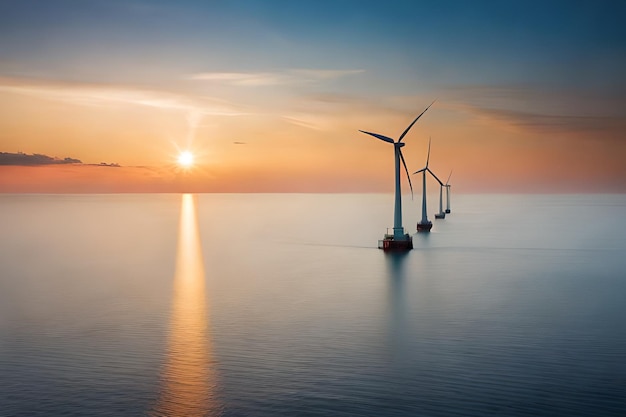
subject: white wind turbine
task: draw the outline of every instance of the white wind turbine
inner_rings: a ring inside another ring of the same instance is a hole
[[[422,218],[417,224],[417,232],[429,232],[432,227],[432,222],[428,220],[427,215],[426,192],[426,172],[430,173],[441,185],[441,182],[428,166],[429,160],[431,141],[429,137],[429,142],[426,166],[412,174],[416,174],[422,172],[423,174],[423,182],[422,205]]]
[[[412,240],[410,235],[404,233],[404,229],[402,225],[401,190],[400,173],[400,160],[405,169],[411,190],[413,192],[408,169],[402,153],[401,148],[406,145],[402,141],[408,132],[417,121],[432,105],[434,101],[420,114],[414,120],[405,130],[396,141],[386,136],[361,130],[360,132],[373,136],[383,141],[390,143],[394,145],[395,168],[395,194],[394,217],[393,235],[385,235],[384,241],[379,241],[379,248],[384,249],[412,249]]]

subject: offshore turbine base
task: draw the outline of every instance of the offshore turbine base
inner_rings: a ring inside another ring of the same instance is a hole
[[[413,243],[412,238],[409,234],[405,234],[399,239],[395,239],[393,234],[385,234],[384,239],[378,241],[378,248],[387,251],[407,251],[413,249]]]
[[[429,221],[426,223],[418,222],[417,225],[417,232],[430,232],[432,228],[432,223],[433,222]]]

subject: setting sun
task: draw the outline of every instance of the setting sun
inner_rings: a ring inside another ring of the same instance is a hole
[[[192,166],[194,161],[194,157],[192,153],[188,151],[185,151],[181,152],[178,158],[178,164],[182,166],[183,167],[188,168]]]

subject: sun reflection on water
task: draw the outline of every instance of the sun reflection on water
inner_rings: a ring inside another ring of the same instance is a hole
[[[183,194],[182,199],[175,279],[168,348],[166,361],[161,377],[161,391],[157,405],[153,413],[154,416],[182,416],[215,415],[219,414],[215,393],[216,378],[212,359],[208,310],[205,294],[205,275],[196,214],[196,208],[194,196],[190,194]]]

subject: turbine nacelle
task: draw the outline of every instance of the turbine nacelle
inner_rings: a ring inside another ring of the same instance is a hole
[[[442,187],[448,185],[443,184],[435,174],[427,167],[426,167],[414,172],[413,175],[423,172],[427,171]]]

